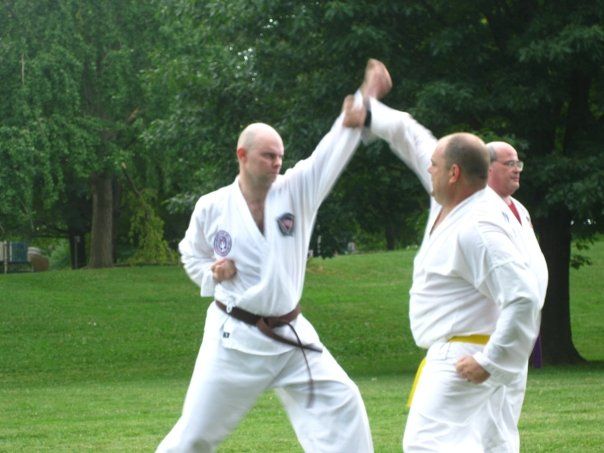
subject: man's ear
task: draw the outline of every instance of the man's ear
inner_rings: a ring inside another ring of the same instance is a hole
[[[449,180],[452,184],[456,182],[460,179],[461,175],[461,168],[456,164],[452,164],[452,165],[449,171],[450,178]]]
[[[245,149],[246,148],[241,147],[239,148],[237,148],[236,152],[238,160],[244,159],[242,158],[246,157],[247,153]]]

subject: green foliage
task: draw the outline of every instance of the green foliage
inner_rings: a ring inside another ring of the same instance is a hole
[[[33,188],[27,181],[32,181],[35,167],[32,158],[35,153],[31,135],[25,130],[14,127],[2,126],[0,130],[0,172],[1,191],[0,202],[0,213],[4,214],[0,218],[0,235],[4,236],[16,230],[19,225],[30,223],[32,219],[31,208],[33,193]]]
[[[144,106],[140,75],[148,60],[147,56],[155,35],[154,3],[131,1],[80,2],[72,0],[42,0],[34,3],[22,0],[9,0],[0,10],[0,96],[3,101],[0,107],[0,121],[3,125],[0,134],[0,216],[4,229],[26,237],[44,235],[66,236],[76,234],[82,235],[89,231],[92,217],[90,208],[91,184],[100,175],[113,179],[118,170],[117,162],[136,160],[141,168],[147,158],[137,139],[143,124],[139,117]],[[111,210],[100,217],[113,215]],[[5,218],[12,219],[9,226]]]
[[[415,175],[399,161],[384,143],[376,142],[367,147],[360,148],[336,187],[343,192],[346,207],[354,216],[354,220],[362,231],[372,234],[382,234],[385,247],[390,250],[398,247],[419,244],[425,227],[425,213],[428,207],[428,196]],[[325,213],[326,207],[320,211]],[[357,242],[361,237],[355,237]]]
[[[519,196],[536,218],[546,222],[557,212],[568,213],[575,238],[587,237],[602,229],[604,164],[600,144],[604,139],[604,42],[602,1],[504,3],[464,1],[452,2],[331,1],[327,2],[179,0],[79,2],[74,0],[9,0],[0,9],[0,163],[0,232],[27,235],[85,233],[90,229],[90,180],[101,173],[115,180],[120,162],[127,162],[138,184],[157,193],[157,215],[164,221],[167,238],[173,245],[186,226],[186,219],[197,197],[232,181],[237,171],[234,144],[244,125],[257,120],[271,123],[281,132],[286,146],[285,167],[309,155],[338,113],[344,96],[359,87],[367,58],[376,57],[386,62],[396,84],[386,103],[412,113],[438,136],[461,129],[478,133],[486,139],[507,139],[517,146],[527,164]],[[317,217],[326,254],[338,253],[359,231],[371,235],[382,234],[388,247],[405,245],[417,239],[417,220],[426,204],[425,192],[384,146],[362,147]],[[125,243],[131,225],[119,229],[118,244]],[[133,212],[122,209],[120,222],[126,225]]]
[[[358,87],[367,56],[382,58],[395,77],[395,89],[388,102],[411,110],[439,134],[462,127],[495,137],[513,135],[530,150],[527,160],[554,149],[539,150],[528,126],[539,131],[568,106],[573,72],[589,73],[593,86],[592,117],[601,122],[603,36],[597,4],[581,2],[548,6],[538,3],[525,6],[438,2],[410,5],[365,1],[298,4],[287,1],[229,2],[159,1],[146,4],[113,2],[83,4],[67,0],[41,2],[37,8],[24,1],[8,1],[2,13],[2,106],[0,112],[8,127],[17,127],[10,136],[23,138],[29,130],[29,143],[13,143],[10,148],[36,147],[35,172],[24,177],[21,206],[16,208],[12,195],[4,197],[4,205],[34,222],[50,223],[60,199],[83,199],[82,189],[91,173],[114,169],[121,159],[132,163],[161,199],[172,198],[182,213],[196,197],[232,180],[236,167],[233,149],[237,134],[246,123],[259,120],[272,122],[285,136],[289,164],[307,155],[330,124],[344,95]],[[364,209],[351,201],[356,197],[345,188],[338,188],[344,192],[338,199],[354,207],[358,216]],[[388,186],[394,198],[402,198],[405,189]],[[131,145],[141,131],[146,149]],[[593,184],[578,188],[581,194],[591,193]],[[395,170],[386,170],[390,179],[397,177]],[[415,208],[407,207],[403,209],[412,216]],[[379,166],[378,155],[369,164]],[[370,201],[384,199],[381,193]]]
[[[50,264],[50,269],[54,270],[65,269],[70,269],[71,263],[69,245],[68,241],[63,239],[55,243],[51,249],[49,258]]]
[[[285,168],[309,155],[338,113],[344,96],[360,86],[367,56],[384,52],[384,42],[394,42],[373,19],[388,17],[391,10],[399,12],[403,7],[382,3],[378,6],[336,2],[299,4],[287,1],[271,2],[196,2],[184,1],[164,3],[162,8],[164,50],[156,52],[154,60],[158,68],[145,73],[149,96],[156,92],[171,93],[164,101],[160,115],[143,134],[146,145],[154,153],[171,156],[163,170],[170,207],[174,212],[190,211],[197,197],[231,181],[237,171],[234,150],[237,136],[246,124],[259,120],[273,124],[282,135],[286,146]],[[338,186],[319,213],[317,224],[321,230],[321,256],[342,251],[358,227],[358,217],[367,217],[350,187]],[[372,225],[394,224],[399,215],[393,215],[393,204],[387,209],[378,210]],[[364,198],[376,203],[391,186],[378,193],[368,190]],[[396,187],[390,198],[401,201],[404,188]],[[356,173],[346,173],[355,182],[363,170],[360,166]],[[318,229],[312,243],[318,241]],[[367,47],[376,50],[369,54]]]
[[[602,222],[601,182],[602,164],[596,144],[601,142],[602,102],[602,43],[601,10],[591,3],[558,4],[553,7],[537,2],[527,9],[521,4],[500,5],[470,2],[437,2],[406,5],[383,1],[334,2],[298,4],[287,1],[267,2],[198,2],[184,0],[162,4],[164,50],[154,55],[155,69],[146,73],[148,91],[170,93],[162,102],[160,115],[144,133],[145,143],[155,153],[169,153],[170,160],[163,173],[171,209],[188,212],[197,197],[231,181],[235,173],[234,142],[243,125],[253,121],[269,121],[282,133],[286,146],[286,166],[308,155],[334,118],[344,95],[355,90],[361,82],[363,66],[369,56],[385,60],[396,85],[387,103],[412,112],[439,136],[456,130],[469,130],[491,139],[510,138],[528,162],[522,197],[539,218],[561,204],[572,211],[576,235],[592,234]],[[390,243],[417,236],[411,231],[398,232],[406,220],[417,218],[425,205],[425,195],[416,182],[383,148],[359,151],[345,177],[349,181],[338,184],[317,219],[332,252],[341,251],[343,245],[359,228],[371,233],[380,228]],[[588,73],[593,87],[589,92],[591,118],[585,122],[581,141],[574,140],[571,146],[545,139],[545,135],[564,137],[568,119],[566,113],[573,100],[575,72]],[[589,228],[577,228],[591,218]]]
[[[136,195],[130,195],[131,212],[129,237],[132,243],[137,243],[137,248],[133,255],[127,260],[128,263],[136,265],[145,264],[173,264],[177,262],[177,255],[169,246],[164,237],[164,222],[157,214],[152,205],[154,198],[153,193],[148,190]]]

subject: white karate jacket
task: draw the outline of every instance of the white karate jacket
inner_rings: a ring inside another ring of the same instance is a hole
[[[503,200],[489,187],[476,193],[457,206],[430,235],[432,228],[441,207],[432,197],[429,219],[422,244],[414,262],[413,284],[410,293],[410,320],[412,333],[419,347],[428,348],[436,342],[445,341],[454,336],[484,334],[492,336],[483,351],[476,354],[475,358],[491,375],[492,380],[507,384],[524,369],[539,329],[541,308],[545,295],[547,275],[540,263],[536,266],[532,262],[544,261],[541,252],[531,248],[532,254],[526,254],[527,238]],[[432,133],[414,120],[409,114],[391,109],[375,100],[371,100],[372,118],[371,133],[389,143],[394,153],[416,173],[425,189],[431,194],[432,184],[428,169],[437,142]]]
[[[237,306],[258,315],[274,316],[286,314],[295,308],[302,295],[309,244],[317,211],[352,155],[360,140],[360,130],[343,127],[341,114],[329,132],[321,141],[310,157],[301,161],[278,177],[267,194],[264,217],[265,229],[263,236],[254,221],[236,179],[233,184],[201,197],[196,204],[187,232],[178,246],[185,269],[192,280],[200,286],[202,296],[211,296],[227,305]],[[211,304],[207,313],[205,335],[221,336],[224,346],[255,354],[277,354],[288,350],[292,347],[277,342],[262,334],[257,328],[231,318]],[[233,279],[217,283],[213,280],[210,265],[222,256],[234,260],[237,272]],[[293,324],[303,343],[319,343],[318,335],[310,323],[301,314]],[[281,335],[296,340],[289,328],[285,326],[275,330]]]

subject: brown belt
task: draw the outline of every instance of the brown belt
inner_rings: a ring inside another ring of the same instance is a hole
[[[291,324],[301,312],[299,304],[290,312],[281,316],[271,316],[265,317],[254,314],[238,307],[233,306],[229,307],[216,299],[215,304],[224,312],[230,316],[247,324],[256,326],[263,334],[278,342],[299,348],[302,352],[308,372],[309,378],[310,393],[308,403],[309,408],[312,404],[314,393],[314,383],[305,350],[322,353],[322,348],[309,344],[303,344],[294,328]],[[296,337],[296,341],[291,340],[276,333],[273,329],[282,326],[288,326]]]

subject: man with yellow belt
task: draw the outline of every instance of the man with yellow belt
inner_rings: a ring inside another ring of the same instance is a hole
[[[520,380],[539,328],[541,298],[537,279],[515,242],[517,234],[504,203],[491,189],[486,188],[489,164],[488,150],[482,140],[472,134],[460,133],[447,136],[437,142],[431,133],[406,113],[394,110],[373,99],[367,104],[371,120],[368,132],[387,141],[393,150],[418,176],[423,185],[432,196],[428,222],[421,247],[414,261],[413,283],[410,292],[410,320],[412,333],[418,346],[427,349],[425,365],[417,383],[404,434],[403,447],[406,452],[510,452],[519,450],[517,423],[506,394],[510,386],[517,388],[514,381]],[[364,122],[363,115],[359,115],[358,123]],[[486,410],[493,413],[485,417]]]

